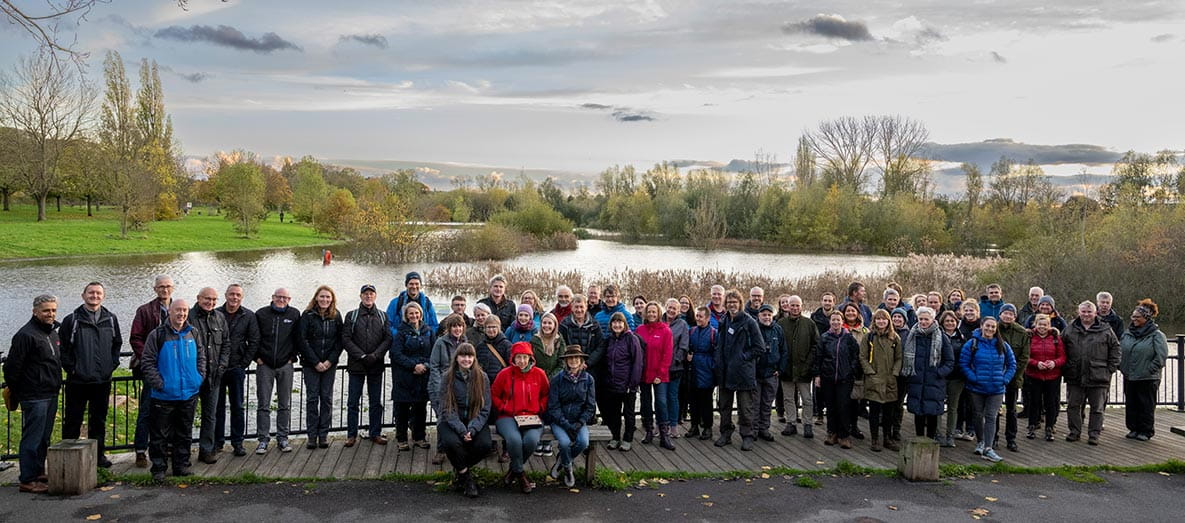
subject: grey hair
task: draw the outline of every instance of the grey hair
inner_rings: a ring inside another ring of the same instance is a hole
[[[43,304],[48,303],[58,303],[58,299],[55,295],[43,294],[35,297],[32,304],[34,308],[36,308]]]
[[[1112,300],[1113,302],[1113,297],[1110,293],[1105,291],[1100,291],[1102,292],[1097,293],[1096,298],[1097,301],[1100,301],[1104,299]]]
[[[1034,293],[1034,291],[1040,292],[1043,297],[1045,293],[1044,290],[1040,287],[1034,286],[1029,289],[1030,294]]]
[[[492,312],[488,305],[487,305],[483,303],[479,303],[474,306],[475,313],[478,310],[483,310],[488,314],[492,314]]]
[[[714,285],[710,287],[710,292],[714,292],[718,290],[721,292],[724,292],[724,287],[720,285]]]
[[[1078,306],[1079,309],[1086,307],[1091,310],[1093,311],[1097,311],[1097,306],[1092,302],[1088,300],[1080,303]]]
[[[165,280],[169,280],[167,281],[173,282],[173,278],[166,274],[161,274],[154,277],[154,286],[158,285]]]
[[[927,306],[919,307],[916,312],[916,316],[920,316],[924,314],[928,314],[931,318],[935,318],[935,310]]]
[[[501,282],[506,285],[506,278],[501,274],[496,274],[489,279],[488,285],[491,286],[497,282]]]
[[[788,297],[788,300],[791,301],[797,300],[800,304],[802,304],[802,300],[800,296],[796,295],[792,295]]]
[[[882,295],[882,299],[887,299],[888,296],[895,295],[900,296],[900,293],[896,290],[892,288],[886,288],[883,293]]]
[[[567,285],[561,285],[556,288],[556,291],[555,291],[557,295],[562,291],[566,290],[568,293],[572,293],[572,289]]]

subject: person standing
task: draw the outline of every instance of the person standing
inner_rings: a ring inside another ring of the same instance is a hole
[[[594,378],[586,370],[585,362],[587,358],[579,346],[571,345],[566,347],[561,357],[563,367],[550,381],[547,411],[559,455],[550,473],[552,479],[559,479],[560,473],[564,475],[565,487],[572,488],[575,483],[572,461],[574,457],[582,454],[589,444],[589,425],[595,417],[596,410]]]
[[[841,311],[844,305],[851,303],[855,304],[858,312],[862,321],[862,325],[866,326],[870,324],[872,312],[870,307],[866,303],[867,291],[865,285],[859,282],[853,282],[849,284],[847,291],[847,298],[840,305]]]
[[[556,304],[550,312],[556,317],[557,323],[562,323],[565,318],[572,313],[572,300],[574,295],[572,289],[566,285],[559,285],[556,290]]]
[[[1028,300],[1018,312],[1016,321],[1022,325],[1026,324],[1031,317],[1038,313],[1037,309],[1040,300],[1044,295],[1044,290],[1040,287],[1033,286],[1028,290]]]
[[[145,382],[153,398],[151,417],[150,456],[152,477],[155,482],[163,482],[171,459],[173,476],[190,476],[190,443],[197,400],[208,366],[201,333],[188,324],[189,306],[183,299],[171,301],[167,315],[167,323],[153,330],[147,337],[141,363]]]
[[[1140,301],[1130,316],[1131,323],[1120,341],[1122,353],[1120,368],[1122,373],[1126,400],[1126,425],[1129,431],[1126,437],[1140,441],[1147,441],[1155,435],[1154,419],[1157,393],[1168,353],[1167,338],[1154,321],[1158,314],[1158,305],[1149,298]]]
[[[961,423],[965,424],[966,420],[961,418],[960,406],[966,382],[960,369],[955,365],[945,379],[946,385],[946,408],[945,431],[940,446],[947,448],[955,448],[954,439],[964,439],[963,433],[955,428]],[[960,320],[954,311],[944,310],[937,321],[943,334],[949,339],[955,362],[960,359],[962,347],[965,342],[962,332],[959,328]],[[899,380],[899,384],[904,380],[906,386],[899,386],[899,390],[903,392],[907,391],[908,378],[903,376]]]
[[[1124,324],[1122,318],[1117,314],[1113,308],[1113,297],[1110,292],[1103,291],[1096,294],[1097,312],[1097,316],[1099,320],[1107,324],[1115,333],[1117,338],[1121,338],[1124,331]]]
[[[822,336],[819,342],[812,372],[815,376],[815,384],[819,391],[818,402],[826,409],[827,423],[827,436],[824,445],[838,445],[847,450],[852,447],[849,418],[850,401],[853,384],[860,371],[859,356],[859,343],[844,327],[844,314],[836,309],[829,317],[830,327]]]
[[[439,420],[443,415],[439,408],[441,404],[437,395],[442,391],[441,382],[446,378],[449,367],[455,359],[454,354],[461,345],[468,343],[475,359],[476,355],[470,340],[474,338],[467,338],[465,324],[459,315],[453,314],[442,320],[441,326],[445,333],[443,336],[437,337],[433,345],[428,367],[428,397]],[[437,450],[431,462],[435,465],[441,465],[446,457],[442,433],[438,429],[437,438]],[[478,325],[483,324],[488,311],[485,305],[479,304],[475,309],[478,319],[474,319]],[[487,390],[489,382],[487,378],[483,381]],[[476,370],[482,372],[478,364]],[[471,367],[466,365],[466,370]]]
[[[865,343],[860,346],[860,362],[863,372],[864,398],[868,401],[871,442],[870,450],[878,453],[882,450],[880,433],[883,419],[888,417],[890,422],[892,414],[886,412],[896,400],[899,393],[897,379],[903,365],[902,342],[901,337],[891,324],[888,312],[883,309],[874,311],[872,328]],[[892,436],[892,423],[884,423],[884,448],[894,451],[900,450]]]
[[[245,392],[245,374],[259,346],[260,338],[259,326],[254,312],[242,306],[243,290],[240,284],[230,284],[225,293],[225,303],[218,309],[226,318],[229,335],[226,350],[230,353],[227,368],[222,377],[217,407],[216,432],[215,448],[221,449],[225,443],[227,418],[226,410],[229,402],[230,430],[230,439],[234,456],[239,457],[246,456],[246,451],[243,445],[246,427]]]
[[[934,320],[935,312],[927,306],[917,311],[918,323],[910,331],[903,345],[902,375],[908,377],[907,398],[907,410],[915,416],[915,435],[936,438],[938,418],[943,412],[943,407],[946,396],[946,378],[957,365],[950,340]],[[974,304],[970,304],[970,308],[976,308]]]
[[[1006,389],[1016,371],[1017,364],[1010,347],[998,334],[998,321],[994,316],[984,315],[980,327],[965,344],[961,353],[959,365],[967,381],[966,390],[970,393],[973,407],[973,422],[978,439],[974,453],[992,462],[998,462],[1003,460],[995,450],[998,414]]]
[[[470,317],[466,314],[466,306],[467,302],[465,297],[461,295],[455,295],[450,302],[450,315],[455,315],[461,318],[468,329],[474,325],[474,318]],[[441,323],[436,330],[435,335],[437,339],[443,337],[448,333],[441,319]],[[487,311],[488,314],[488,306]]]
[[[56,320],[58,299],[50,295],[38,295],[32,302],[32,317],[13,337],[8,355],[3,364],[5,381],[11,392],[11,400],[19,405],[21,412],[21,434],[19,446],[19,488],[21,492],[48,493],[48,482],[45,472],[46,459],[57,410],[59,392],[62,382],[62,358],[58,329],[60,325]]]
[[[134,377],[143,380],[139,365],[147,336],[153,330],[166,322],[168,317],[167,313],[174,287],[173,279],[167,275],[157,275],[154,280],[153,289],[156,295],[154,299],[138,307],[133,318],[129,339],[133,352],[129,365]],[[148,468],[149,422],[152,397],[147,387],[141,387],[133,446],[136,454],[136,468]]]
[[[1088,444],[1097,446],[1102,428],[1107,397],[1113,373],[1119,368],[1121,353],[1119,342],[1110,326],[1098,320],[1096,307],[1091,301],[1084,301],[1078,307],[1078,317],[1072,322],[1063,336],[1067,360],[1063,375],[1066,384],[1068,400],[1067,413],[1068,433],[1065,441],[1074,442],[1081,438],[1085,404],[1090,403],[1089,423],[1087,428]]]
[[[636,422],[634,409],[637,399],[637,392],[643,378],[644,356],[639,340],[628,328],[627,314],[619,311],[614,313],[609,323],[609,332],[602,342],[604,346],[601,350],[606,379],[599,389],[605,400],[602,410],[604,422],[610,431],[612,439],[606,447],[611,450],[631,451]]]
[[[368,432],[373,444],[386,445],[388,440],[382,435],[383,396],[382,381],[386,357],[392,342],[392,336],[387,315],[374,304],[378,292],[373,285],[368,284],[361,286],[359,307],[347,313],[343,326],[343,346],[348,356],[347,440],[344,447],[353,447],[358,441],[360,406],[363,386],[366,385],[369,402]]]
[[[533,316],[534,310],[530,304],[518,304],[516,315],[516,320],[505,329],[504,335],[512,344],[518,342],[524,342],[529,343],[532,337],[536,334],[537,326]]]
[[[399,451],[411,451],[411,445],[408,441],[408,430],[410,425],[412,444],[421,449],[427,449],[431,446],[426,440],[426,421],[431,357],[435,342],[434,331],[422,320],[423,314],[418,304],[411,302],[404,307],[402,321],[391,343],[392,382],[391,391],[396,429],[395,435]],[[455,325],[457,320],[449,320],[450,325]]]
[[[217,463],[215,452],[216,407],[220,389],[220,379],[229,363],[229,329],[226,321],[221,312],[216,310],[217,300],[217,291],[211,287],[205,287],[200,290],[196,298],[197,306],[189,312],[189,323],[197,332],[203,343],[201,348],[204,352],[207,366],[203,373],[205,377],[200,390],[201,424],[199,435],[199,461],[209,464]]]
[[[1018,397],[1023,389],[1024,375],[1023,370],[1027,367],[1030,356],[1030,332],[1017,322],[1017,309],[1012,303],[1005,303],[1001,308],[999,315],[998,337],[1006,343],[1012,351],[1018,371],[1007,385],[1004,398],[1005,414],[1005,431],[1006,447],[1009,451],[1017,452],[1018,415],[1017,408]],[[998,420],[994,427],[999,430]],[[998,441],[998,436],[994,440]]]
[[[509,299],[506,295],[507,283],[505,277],[499,273],[489,279],[489,296],[481,299],[478,303],[486,305],[490,310],[491,314],[499,318],[501,326],[509,327],[515,319],[516,313],[516,306],[513,300]]]
[[[661,318],[661,309],[657,302],[651,301],[643,306],[643,324],[638,327],[636,333],[645,348],[643,352],[644,360],[641,395],[642,419],[645,433],[641,443],[650,444],[656,434],[655,420],[657,423],[657,431],[660,438],[660,446],[668,450],[676,450],[670,436],[670,430],[674,423],[668,417],[670,410],[667,402],[671,361],[673,353],[673,336],[669,327]]]
[[[387,318],[402,318],[403,307],[410,302],[414,302],[420,305],[424,317],[423,321],[434,333],[439,326],[433,303],[426,294],[422,292],[422,278],[418,272],[412,271],[405,274],[405,289],[395,298],[390,301],[386,311]],[[391,325],[392,336],[396,334],[399,325]],[[391,323],[396,323],[392,319]]]
[[[714,444],[719,447],[729,445],[735,428],[732,416],[733,404],[737,405],[739,426],[742,439],[742,451],[751,451],[755,437],[754,423],[757,412],[758,391],[756,369],[757,361],[765,357],[767,350],[756,320],[742,311],[743,298],[739,291],[732,289],[725,294],[724,303],[726,314],[719,322],[717,341],[716,364],[717,382],[719,386],[719,409],[721,417],[720,436]]]
[[[787,409],[787,423],[781,434],[785,436],[791,436],[798,433],[797,425],[801,423],[803,427],[803,437],[808,439],[813,438],[813,428],[811,418],[814,411],[812,366],[819,338],[819,333],[813,320],[803,315],[803,302],[799,296],[793,295],[787,299],[786,315],[778,320],[786,340],[786,357],[779,376],[782,382],[786,396],[783,401]],[[797,406],[801,403],[801,415]]]
[[[471,498],[477,497],[480,493],[471,469],[482,461],[494,447],[487,421],[491,411],[490,385],[476,358],[474,347],[466,342],[460,342],[450,356],[450,362],[443,374],[438,390],[432,393],[434,410],[439,413],[437,428],[438,438],[438,449],[446,454],[454,470],[454,485]]]
[[[343,350],[342,338],[343,320],[337,307],[336,294],[328,285],[318,287],[301,317],[300,328],[304,342],[301,356],[306,410],[307,449],[328,448],[329,431],[332,425],[332,399],[338,361]]]
[[[665,313],[663,320],[671,331],[672,335],[672,350],[667,399],[668,413],[667,418],[671,428],[671,439],[679,438],[678,430],[681,424],[680,409],[683,393],[682,384],[688,357],[688,326],[680,309],[681,305],[678,299],[670,298],[665,303]]]
[[[694,316],[696,325],[691,328],[688,335],[689,346],[687,355],[692,371],[689,378],[691,382],[691,395],[689,406],[690,429],[687,433],[688,438],[698,436],[700,440],[710,440],[712,436],[712,428],[714,420],[713,395],[716,386],[715,365],[716,337],[718,332],[710,324],[710,313],[706,305],[695,308]]]
[[[980,297],[979,301],[980,317],[985,318],[992,317],[998,320],[1001,309],[1004,304],[1002,289],[1000,285],[996,283],[987,285],[985,294]]]
[[[301,313],[295,307],[290,307],[291,295],[287,289],[279,288],[274,291],[269,305],[257,310],[255,314],[260,333],[260,342],[255,354],[257,398],[258,405],[256,423],[259,444],[256,449],[256,454],[266,454],[270,440],[272,392],[274,387],[277,402],[276,425],[276,437],[278,448],[283,452],[292,452],[288,439],[291,417],[291,397],[294,374],[293,364],[304,350],[304,338],[300,334],[299,322]]]
[[[1061,392],[1061,373],[1066,361],[1064,345],[1059,331],[1051,326],[1050,316],[1039,313],[1034,316],[1035,320],[1030,340],[1030,357],[1025,370],[1026,378],[1023,385],[1027,391],[1025,395],[1027,401],[1026,412],[1028,416],[1027,439],[1036,439],[1036,431],[1044,418],[1045,426],[1045,441],[1053,441],[1053,428],[1056,423],[1060,408]]]
[[[609,323],[614,313],[620,312],[625,316],[629,330],[633,331],[637,326],[633,318],[633,315],[628,312],[624,304],[619,301],[620,296],[618,287],[614,284],[610,284],[605,286],[602,294],[603,302],[602,310],[596,314],[595,318],[601,328],[602,332],[608,332],[610,327]]]
[[[766,302],[758,308],[757,318],[761,334],[767,351],[758,359],[756,367],[758,391],[758,406],[756,414],[755,427],[757,437],[766,441],[775,440],[770,431],[771,421],[771,410],[778,392],[780,370],[786,366],[787,352],[786,339],[781,326],[774,322],[774,307]]]
[[[588,299],[583,295],[578,294],[573,296],[570,315],[562,320],[558,326],[560,335],[568,345],[579,345],[587,352],[588,356],[586,363],[589,371],[597,384],[597,405],[602,414],[607,411],[607,403],[604,395],[606,379],[606,367],[604,363],[603,341],[604,335],[588,307]]]
[[[80,437],[84,411],[88,412],[87,423],[88,438],[97,440],[97,465],[107,469],[113,464],[105,455],[107,417],[113,372],[118,367],[122,340],[118,318],[102,305],[105,294],[105,287],[99,282],[90,282],[82,292],[83,304],[63,319],[59,330],[61,362],[66,373],[65,388],[65,406],[62,427],[62,439],[76,439]]]

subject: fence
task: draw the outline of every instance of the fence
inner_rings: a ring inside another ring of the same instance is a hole
[[[108,450],[125,450],[133,448],[132,442],[135,430],[138,401],[142,382],[131,376],[115,376],[113,380],[106,438]],[[1157,397],[1157,405],[1174,407],[1178,411],[1185,411],[1185,335],[1177,335],[1170,345],[1176,345],[1176,350],[1171,352],[1166,363]],[[346,431],[348,376],[344,365],[338,365],[334,388],[336,394],[331,432]],[[307,434],[305,422],[305,398],[301,376],[301,369],[298,365],[294,370],[291,410],[291,435]],[[257,438],[254,413],[258,405],[255,382],[255,369],[248,369],[245,390],[246,439]],[[19,440],[19,415],[6,410],[5,436],[4,445],[0,449],[0,459],[15,459]],[[394,427],[393,414],[389,399],[391,372],[385,371],[382,375],[383,402],[386,406],[383,416],[383,428]],[[1112,382],[1109,399],[1110,404],[1124,404],[1122,380],[1117,376]],[[360,428],[368,427],[368,396],[364,386],[360,407]],[[64,394],[59,394],[58,416],[62,415]],[[55,440],[59,439],[60,426],[59,422],[55,428]],[[432,409],[428,409],[429,422],[434,422]]]

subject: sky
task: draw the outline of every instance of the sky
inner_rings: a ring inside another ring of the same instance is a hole
[[[805,2],[660,0],[534,1],[419,1],[191,0],[187,11],[170,0],[120,0],[96,5],[80,23],[62,26],[77,49],[89,51],[88,76],[100,86],[103,54],[118,50],[133,76],[139,59],[155,60],[161,67],[166,103],[185,154],[201,156],[241,147],[260,154],[382,160],[413,160],[596,172],[614,164],[645,166],[671,159],[713,160],[752,159],[758,149],[789,162],[799,133],[825,119],[849,115],[898,114],[924,121],[934,142],[950,144],[1005,138],[1030,144],[1093,144],[1115,151],[1185,149],[1185,104],[1181,103],[1185,33],[1185,2],[1072,0],[930,0]],[[0,23],[0,68],[9,68],[35,44],[13,26]],[[44,0],[17,0],[17,5],[44,6]]]

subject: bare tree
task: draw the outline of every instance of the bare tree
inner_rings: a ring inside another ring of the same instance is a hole
[[[877,117],[872,116],[856,117],[847,116],[821,122],[815,130],[804,133],[815,155],[823,161],[822,177],[828,185],[836,185],[861,190],[868,180],[867,167],[872,160],[878,129]]]
[[[27,141],[27,147],[18,148],[17,154],[25,159],[18,163],[18,176],[29,195],[37,199],[38,221],[44,221],[46,197],[57,188],[59,177],[58,163],[64,151],[75,144],[87,125],[95,93],[75,69],[53,59],[51,52],[43,51],[36,55],[19,59],[11,74],[0,75],[0,118],[22,133]]]
[[[781,172],[782,166],[777,163],[777,155],[765,152],[763,149],[758,149],[754,154],[754,160],[752,166],[753,173],[768,186],[776,184],[781,176]]]
[[[38,45],[41,49],[47,51],[55,60],[59,57],[67,57],[80,65],[89,54],[74,48],[75,41],[66,42],[61,35],[66,26],[72,23],[76,25],[82,23],[97,4],[109,3],[109,0],[42,0],[39,7],[30,5],[18,6],[16,0],[0,0],[0,14],[12,24],[24,30]],[[189,0],[175,0],[177,6],[184,10],[188,7]]]
[[[876,137],[874,149],[873,161],[882,171],[881,195],[886,197],[901,193],[922,195],[929,184],[927,163],[918,161],[930,135],[923,122],[899,115],[876,117]]]

